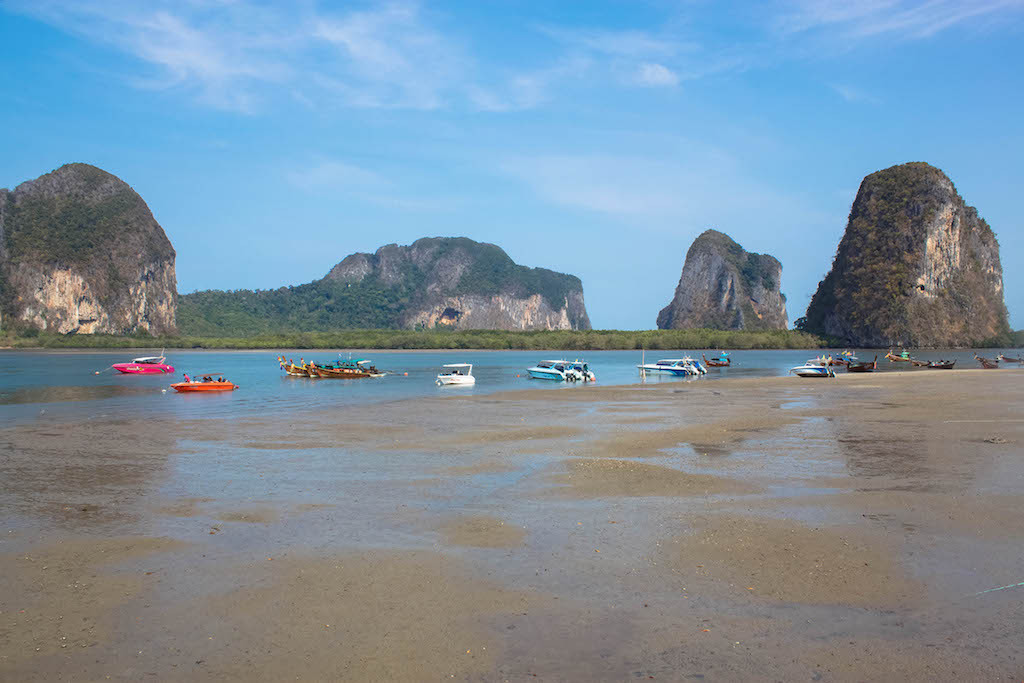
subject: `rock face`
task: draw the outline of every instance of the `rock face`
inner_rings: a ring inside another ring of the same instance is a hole
[[[96,333],[129,334],[140,330],[158,334],[174,333],[177,297],[173,247],[141,198],[125,182],[91,165],[71,163],[32,181],[25,182],[12,191],[0,189],[0,326],[27,326],[60,333]]]
[[[782,264],[772,256],[746,252],[740,245],[723,233],[708,229],[696,239],[688,250],[680,279],[673,300],[657,316],[657,327],[663,329],[703,328],[761,330],[786,329],[788,322],[784,296],[780,291]]]
[[[940,170],[920,161],[896,166],[872,174],[863,179],[830,272],[821,282],[799,327],[805,330],[834,337],[851,346],[884,347],[897,344],[911,346],[958,346],[969,345],[1009,333],[998,246],[994,233],[973,207],[967,206],[948,177]]]
[[[382,247],[374,254],[358,253],[348,256],[327,274],[324,281],[378,287],[400,293],[409,301],[398,314],[397,321],[399,327],[446,327],[462,329],[543,330],[574,329],[591,329],[584,303],[582,285],[578,278],[548,270],[516,265],[500,247],[464,238],[423,238],[408,246],[389,245]]]

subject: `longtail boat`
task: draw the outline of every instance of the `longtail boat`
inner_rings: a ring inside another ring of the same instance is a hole
[[[727,367],[731,366],[731,358],[729,357],[727,352],[722,351],[718,354],[720,356],[709,359],[702,352],[702,357],[706,366],[709,367]]]
[[[861,373],[872,372],[877,369],[877,354],[871,362],[848,362],[847,367],[846,365],[847,372]]]
[[[913,359],[911,359],[911,362],[914,367],[929,367],[930,363],[929,361],[924,361]]]
[[[975,353],[974,356],[977,361],[981,364],[983,369],[999,369],[998,360],[981,357]]]
[[[283,356],[279,356],[279,365],[289,376],[300,377],[308,377],[310,376],[306,365],[295,365],[293,361],[289,359],[286,361]]]
[[[904,348],[899,355],[894,354],[892,349],[891,349],[886,353],[885,358],[892,362],[911,362],[912,360],[908,352]]]
[[[928,363],[927,367],[933,369],[953,369],[955,365],[956,361],[938,360],[940,361],[932,361]]]
[[[998,360],[1003,362],[1020,363],[1024,363],[1024,357],[1010,357],[1003,354],[999,354]]]
[[[181,393],[200,392],[217,392],[232,391],[238,388],[235,384],[223,378],[223,373],[203,373],[196,376],[200,379],[193,378],[188,381],[181,382],[170,385],[172,388]]]

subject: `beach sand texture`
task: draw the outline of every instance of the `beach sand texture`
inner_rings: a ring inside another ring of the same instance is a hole
[[[98,680],[588,681],[607,680],[1019,680],[1024,674],[1024,584],[1024,472],[1024,385],[1021,373],[957,370],[931,374],[840,375],[836,380],[747,379],[421,399],[311,412],[301,419],[162,420],[101,419],[62,424],[45,419],[0,430],[0,681]]]

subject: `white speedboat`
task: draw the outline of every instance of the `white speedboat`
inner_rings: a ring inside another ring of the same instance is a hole
[[[807,361],[804,365],[791,368],[789,372],[801,377],[836,377],[830,363],[830,359],[816,358]]]
[[[454,385],[475,385],[475,378],[472,374],[472,364],[460,363],[453,364],[446,364],[441,367],[445,368],[450,370],[447,372],[443,372],[437,375],[436,382],[437,386]]]
[[[597,378],[585,362],[577,360],[571,362],[564,360],[542,360],[534,366],[527,369],[530,378],[572,382],[579,381],[593,381]]]
[[[654,363],[643,363],[637,366],[642,373],[651,372],[664,373],[679,376],[695,376],[708,373],[706,369],[700,362],[688,357],[673,359],[663,359],[659,360]]]

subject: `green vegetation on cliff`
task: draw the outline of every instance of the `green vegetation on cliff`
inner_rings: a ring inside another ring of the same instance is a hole
[[[463,238],[424,238],[407,247],[386,246],[374,254],[351,255],[324,278],[310,283],[271,290],[202,291],[179,296],[177,318],[179,330],[185,335],[239,337],[276,332],[318,331],[325,332],[347,329],[401,328],[409,311],[428,307],[433,301],[445,296],[509,294],[523,299],[538,294],[555,310],[561,309],[572,292],[582,292],[582,284],[577,277],[548,270],[517,265],[500,247]],[[361,255],[372,265],[369,272],[359,277],[351,276],[344,269],[345,263]],[[453,284],[445,281],[447,272],[461,267],[461,274]]]

